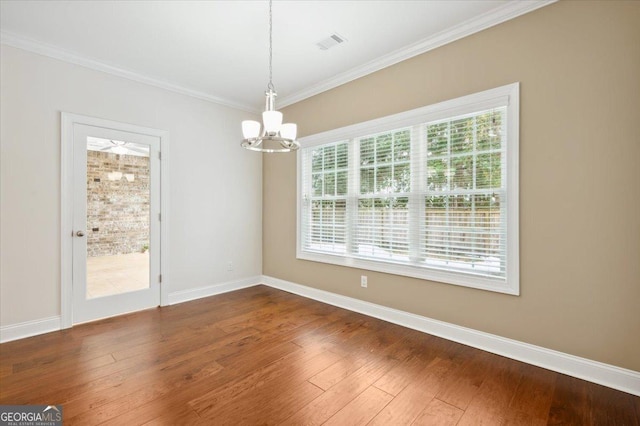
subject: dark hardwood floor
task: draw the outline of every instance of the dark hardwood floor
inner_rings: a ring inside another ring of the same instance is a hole
[[[0,404],[63,404],[64,425],[180,425],[250,425],[256,424],[319,425],[545,425],[640,425],[640,398],[618,391],[533,366],[263,286],[259,286],[188,303],[136,313],[0,345]]]

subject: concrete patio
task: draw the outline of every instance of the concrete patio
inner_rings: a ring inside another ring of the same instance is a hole
[[[129,292],[148,288],[149,284],[149,251],[142,253],[135,253],[107,256],[87,257],[87,298],[93,298]]]

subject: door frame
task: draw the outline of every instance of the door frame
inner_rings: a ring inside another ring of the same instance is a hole
[[[87,125],[158,137],[160,141],[160,213],[161,217],[160,226],[160,273],[162,278],[160,284],[160,306],[165,306],[169,304],[170,275],[168,270],[169,246],[169,135],[168,131],[71,113],[61,112],[61,119],[61,260],[60,266],[61,276],[61,329],[73,327],[73,210],[74,196],[73,192],[74,174],[73,165],[74,125]]]

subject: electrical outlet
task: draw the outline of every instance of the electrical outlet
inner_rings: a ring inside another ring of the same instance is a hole
[[[363,275],[361,277],[361,287],[366,288],[367,288],[368,283],[367,282],[367,276]]]
[[[234,268],[233,263],[232,261],[228,261],[227,264],[227,271],[233,271]]]

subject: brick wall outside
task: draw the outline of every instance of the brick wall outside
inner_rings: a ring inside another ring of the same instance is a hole
[[[149,244],[149,158],[145,157],[94,151],[87,151],[87,216],[88,256],[104,256],[140,252],[144,246]],[[117,170],[123,173],[121,180],[109,180],[108,174]],[[134,180],[130,183],[124,174],[134,174]]]

